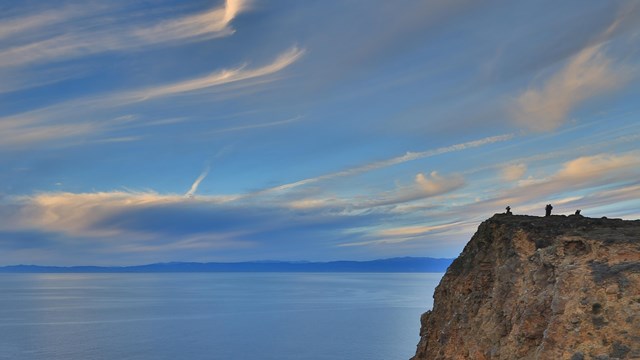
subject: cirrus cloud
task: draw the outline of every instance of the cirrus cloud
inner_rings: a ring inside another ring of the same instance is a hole
[[[123,16],[113,16],[112,11],[124,12],[128,9],[115,9],[100,5],[92,8],[85,6],[70,7],[64,10],[46,11],[4,21],[0,21],[0,39],[10,35],[28,40],[4,47],[0,42],[0,67],[14,67],[65,60],[112,51],[133,50],[152,45],[173,43],[177,41],[196,41],[231,35],[234,31],[229,26],[231,21],[241,12],[249,8],[247,0],[227,0],[224,5],[210,10],[163,21],[155,24],[133,25],[116,19],[127,18]],[[41,31],[47,26],[65,21],[67,26],[57,32]],[[83,21],[89,14],[93,15],[92,22]]]
[[[528,129],[539,132],[550,131],[561,126],[576,106],[593,97],[606,93],[619,87],[627,80],[627,73],[625,67],[615,62],[605,53],[604,45],[600,44],[587,47],[574,56],[563,68],[548,78],[544,84],[539,87],[533,87],[525,91],[514,101],[512,115],[518,124]]]
[[[526,164],[520,163],[518,164],[513,164],[505,166],[502,170],[502,178],[506,181],[513,181],[521,179],[526,172],[527,168]]]
[[[83,135],[89,136],[94,134],[107,132],[130,120],[117,118],[110,121],[92,122],[86,120],[87,114],[91,114],[90,118],[99,117],[101,112],[107,112],[111,109],[158,98],[189,94],[224,86],[232,83],[242,86],[252,86],[247,80],[258,79],[265,79],[269,80],[269,76],[278,73],[294,63],[304,54],[305,50],[294,46],[279,55],[271,62],[259,67],[249,68],[245,65],[240,66],[233,69],[223,69],[210,74],[182,81],[98,97],[81,98],[40,109],[32,110],[26,113],[0,118],[0,147],[17,148],[50,141],[71,138]],[[245,129],[260,127],[259,123]],[[78,119],[73,123],[74,118]]]
[[[46,239],[53,249],[49,261],[61,264],[77,264],[77,258],[70,258],[64,253],[71,247],[84,258],[103,263],[110,258],[104,255],[109,254],[121,261],[135,252],[135,259],[147,258],[151,261],[173,261],[177,259],[213,258],[221,251],[234,252],[234,256],[246,258],[246,248],[252,254],[261,254],[262,259],[294,253],[298,257],[310,249],[327,254],[334,243],[356,238],[361,235],[349,234],[347,230],[353,227],[370,226],[380,222],[386,215],[382,213],[344,212],[324,209],[310,210],[293,209],[276,202],[262,201],[242,202],[232,195],[186,197],[179,194],[160,194],[152,192],[115,191],[111,192],[83,193],[54,192],[0,199],[0,212],[4,219],[0,226],[0,234],[15,234],[10,237],[0,238],[0,249],[5,249],[4,256],[0,256],[0,262],[13,262],[20,258],[9,247],[29,248],[29,240],[20,240],[22,245],[16,243],[16,234],[34,234],[33,238]]]

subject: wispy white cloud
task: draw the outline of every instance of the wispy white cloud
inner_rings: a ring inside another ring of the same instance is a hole
[[[563,163],[559,169],[549,175],[518,181],[515,186],[507,189],[502,186],[485,189],[488,196],[483,199],[468,199],[454,203],[448,200],[440,206],[396,206],[392,211],[407,215],[409,212],[425,224],[405,226],[373,227],[360,230],[367,239],[342,243],[340,247],[365,246],[396,246],[401,243],[427,241],[432,241],[436,238],[449,239],[468,239],[473,233],[478,223],[494,213],[501,212],[505,205],[510,205],[516,214],[544,214],[544,204],[553,203],[555,213],[572,213],[577,209],[582,209],[585,216],[622,216],[632,220],[637,213],[637,200],[640,195],[640,186],[637,180],[640,176],[640,155],[637,151],[620,154],[600,154],[579,157]]]
[[[49,143],[50,141],[68,139],[89,135],[99,131],[100,126],[92,123],[72,124],[59,124],[55,125],[45,124],[12,124],[0,122],[0,149],[5,148],[24,148],[32,144],[40,144]]]
[[[13,92],[20,91],[50,85],[67,80],[81,77],[84,73],[80,68],[67,68],[37,69],[0,69],[0,78],[3,80],[0,83],[0,95]]]
[[[513,181],[521,179],[527,171],[527,166],[523,163],[518,163],[516,164],[509,164],[502,168],[501,174],[503,180],[508,181]]]
[[[133,120],[128,117],[102,121],[87,122],[87,118],[93,118],[100,117],[101,112],[128,105],[132,103],[150,100],[161,97],[175,96],[210,89],[232,83],[242,85],[251,86],[249,80],[267,77],[283,70],[296,61],[304,54],[304,50],[294,46],[278,56],[274,61],[260,67],[251,69],[243,66],[230,70],[223,70],[197,78],[159,86],[98,97],[82,98],[17,115],[0,118],[0,129],[6,130],[0,133],[0,139],[7,139],[0,143],[0,147],[20,147],[42,141],[62,139],[82,135],[88,135],[105,132],[115,128],[122,128],[123,124],[128,124]],[[274,126],[298,120],[294,118],[277,123],[238,127],[227,131],[236,131],[259,127]],[[148,125],[168,123],[167,120],[159,122],[149,122]],[[74,123],[73,118],[79,119]]]
[[[114,191],[110,192],[78,193],[60,192],[39,193],[29,196],[0,198],[0,214],[4,220],[0,224],[0,245],[3,249],[2,263],[21,261],[13,248],[20,249],[31,246],[21,238],[7,238],[6,234],[36,234],[53,247],[49,261],[77,264],[77,257],[69,258],[68,250],[83,254],[84,261],[104,261],[105,252],[117,257],[107,261],[120,261],[135,251],[134,262],[140,262],[140,256],[147,256],[154,261],[175,261],[179,255],[178,251],[192,260],[204,256],[217,256],[222,249],[243,249],[248,246],[261,247],[261,251],[269,251],[275,247],[273,254],[282,254],[294,248],[303,252],[311,248],[325,248],[332,240],[321,234],[341,232],[345,229],[360,224],[379,223],[379,216],[375,214],[328,213],[324,211],[296,211],[274,203],[258,201],[238,203],[230,202],[233,196],[200,196],[188,198],[180,194],[160,194],[153,192]],[[304,243],[281,241],[294,238],[301,233],[306,233]]]
[[[210,166],[208,164],[198,177],[193,183],[189,190],[185,193],[185,197],[193,197],[195,194],[201,182],[205,179],[208,174],[210,170]]]
[[[460,187],[463,183],[463,179],[459,176],[455,176],[448,178],[442,176],[435,171],[433,171],[427,177],[423,173],[419,173],[416,177],[416,182],[422,192],[430,196],[444,193],[456,188]]]
[[[429,150],[418,152],[408,152],[404,155],[363,165],[348,169],[311,178],[309,178],[263,190],[262,192],[284,191],[322,181],[329,180],[341,177],[352,176],[371,171],[421,159],[452,152],[460,151],[485,145],[509,140],[513,138],[514,134],[505,134],[496,136],[488,137],[477,140],[467,142],[439,148],[433,150]]]
[[[548,78],[544,84],[537,88],[530,88],[523,93],[514,101],[512,114],[516,122],[525,128],[536,131],[548,131],[556,129],[564,123],[571,112],[584,101],[615,89],[625,83],[628,75],[625,66],[615,63],[606,53],[602,44],[587,47],[574,56],[563,68]]]
[[[23,14],[16,16],[9,16],[0,21],[0,41],[11,40],[16,36],[20,35],[29,34],[33,35],[34,32],[39,32],[48,27],[70,21],[79,17],[88,15],[93,12],[106,9],[106,5],[97,6],[68,6],[56,9],[47,10],[35,13]]]
[[[585,215],[592,213],[594,208],[605,208],[614,204],[618,205],[621,209],[617,210],[623,213],[627,219],[640,219],[640,215],[637,208],[634,204],[640,196],[640,183],[635,183],[627,184],[609,189],[609,188],[591,193],[584,196],[574,197],[564,203],[564,207],[572,209],[587,209]],[[628,207],[621,206],[628,202]]]
[[[17,197],[13,202],[19,206],[20,210],[15,214],[15,221],[11,223],[4,223],[4,226],[31,229],[37,229],[61,233],[71,236],[82,236],[99,237],[119,235],[127,231],[116,226],[101,224],[106,218],[131,211],[150,208],[161,208],[165,206],[174,206],[181,207],[185,205],[204,204],[220,204],[228,201],[230,197],[222,196],[211,196],[188,199],[178,194],[160,194],[153,192],[136,192],[114,191],[112,192],[78,193],[56,192]]]
[[[417,174],[412,185],[400,188],[394,191],[389,192],[380,196],[372,196],[372,198],[355,204],[356,207],[365,208],[372,208],[380,206],[394,205],[406,203],[424,199],[431,198],[450,193],[461,188],[465,185],[465,180],[460,174],[442,175],[433,170],[430,174],[426,175],[422,173]]]
[[[289,119],[262,123],[239,126],[227,128],[211,131],[210,134],[222,133],[240,131],[269,127],[279,126],[297,122],[303,119],[303,116],[297,116]]]
[[[249,241],[235,240],[227,234],[197,234],[195,235],[186,236],[182,239],[168,243],[131,243],[119,245],[112,248],[110,252],[114,253],[119,252],[139,254],[152,254],[181,251],[194,251],[198,252],[209,251],[218,251],[226,249],[251,248],[254,244]],[[236,236],[242,235],[240,234],[233,234]]]
[[[572,182],[574,184],[593,181],[602,181],[603,177],[611,176],[615,174],[617,176],[627,174],[629,171],[636,172],[640,163],[640,153],[635,152],[624,154],[601,154],[590,156],[579,157],[564,164],[562,168],[553,178],[554,181]]]
[[[272,62],[264,66],[248,70],[246,64],[236,68],[220,70],[208,75],[167,85],[158,86],[123,94],[118,97],[125,101],[142,101],[160,97],[176,95],[197,91],[213,87],[266,76],[280,71],[297,61],[304,54],[304,50],[294,46],[279,56]]]
[[[376,230],[367,235],[376,239],[370,240],[342,243],[337,246],[339,247],[367,246],[378,245],[388,245],[397,244],[409,241],[415,240],[424,236],[450,229],[455,227],[460,226],[461,222],[452,222],[454,223],[449,223],[434,225],[406,226]]]
[[[288,206],[297,209],[343,208],[358,210],[361,209],[371,210],[377,207],[402,204],[419,200],[435,197],[449,193],[459,189],[464,186],[465,182],[464,178],[458,174],[444,176],[433,170],[428,176],[421,173],[417,174],[412,185],[402,186],[394,190],[378,194],[370,194],[366,196],[359,196],[347,198],[341,198],[336,196],[320,198],[307,198],[297,199],[289,202]]]
[[[499,187],[487,192],[487,197],[452,207],[447,211],[442,211],[435,218],[454,216],[461,213],[468,214],[469,219],[475,217],[480,219],[491,213],[501,209],[509,204],[517,214],[537,209],[542,210],[544,205],[554,198],[566,198],[572,196],[571,201],[582,198],[588,193],[595,194],[604,190],[598,188],[605,185],[610,188],[625,187],[631,182],[637,181],[640,176],[640,153],[633,151],[628,153],[616,154],[605,153],[587,156],[583,156],[567,161],[555,172],[547,176],[530,177],[518,181],[514,187],[509,188]],[[619,202],[619,198],[612,197],[607,203],[612,204]]]
[[[28,15],[22,18],[0,22],[0,36],[19,35],[30,40],[8,46],[0,46],[0,66],[18,66],[64,60],[110,51],[135,50],[151,45],[208,39],[233,34],[230,23],[239,13],[248,9],[248,2],[240,0],[227,0],[223,6],[197,14],[164,21],[157,24],[149,24],[141,26],[116,21],[117,17],[102,14],[106,21],[81,22],[68,24],[61,33],[52,32],[50,36],[46,37],[47,32],[39,31],[43,27],[77,17],[79,10],[73,7],[64,11],[51,11],[38,14]],[[93,9],[95,18],[100,20],[102,5]],[[86,11],[86,7],[80,9]]]
[[[94,143],[120,143],[138,141],[143,139],[143,136],[124,136],[120,137],[110,137],[99,139],[92,140],[89,142]]]
[[[637,182],[640,162],[637,152],[621,154],[600,154],[576,158],[565,163],[554,174],[505,190],[501,189],[488,199],[469,203],[448,205],[444,208],[428,207],[411,211],[417,214],[407,224],[406,217],[398,218],[398,212],[388,210],[356,209],[347,201],[339,204],[329,201],[316,206],[289,207],[285,201],[244,198],[238,195],[202,196],[191,198],[178,194],[160,194],[152,192],[43,193],[15,198],[0,199],[0,211],[5,219],[0,224],[0,231],[39,231],[64,235],[66,239],[81,237],[102,242],[110,252],[128,251],[115,239],[126,238],[131,251],[157,255],[170,250],[198,250],[246,247],[248,243],[271,237],[281,237],[284,232],[290,235],[303,228],[321,237],[331,234],[330,241],[320,243],[341,248],[417,246],[426,242],[468,238],[476,224],[508,201],[517,213],[543,208],[542,203],[548,203],[548,198],[572,191],[595,189],[587,195],[566,196],[553,202],[559,210],[569,207],[587,209],[586,214],[595,207],[604,208],[611,204],[619,204],[637,197],[640,189]],[[434,196],[447,191],[448,176],[431,174],[416,176],[415,186]],[[635,207],[631,201],[622,211],[632,214]],[[204,172],[196,181],[192,189],[203,179]],[[601,189],[602,184],[621,184]],[[207,238],[214,243],[207,246]],[[459,218],[464,213],[464,220],[454,220]]]
[[[230,22],[241,12],[249,8],[248,2],[243,0],[227,0],[224,7],[210,10],[203,13],[183,17],[166,21],[154,26],[136,30],[132,33],[137,37],[148,43],[158,43],[203,36],[208,38],[229,35],[234,32],[229,26]]]
[[[195,234],[224,238],[227,232],[217,229],[215,223],[203,230],[199,226],[191,230],[191,216],[212,221],[221,214],[229,212],[236,213],[238,217],[231,226],[235,235],[239,238],[250,233],[258,233],[280,228],[305,226],[309,220],[311,225],[331,218],[338,230],[359,225],[358,218],[373,216],[378,217],[369,211],[375,206],[413,200],[408,197],[423,198],[441,195],[456,188],[457,176],[443,176],[433,172],[428,175],[418,174],[412,186],[400,188],[395,192],[384,194],[378,199],[346,199],[326,202],[321,206],[294,206],[285,199],[256,199],[239,195],[205,195],[194,197],[200,185],[210,171],[208,166],[198,177],[185,195],[126,191],[85,193],[52,192],[12,198],[11,202],[14,210],[11,221],[4,222],[5,229],[34,229],[73,236],[105,238],[120,236],[149,240],[152,233],[158,236],[171,236],[159,227],[148,224],[142,228],[129,224],[139,221],[150,222],[167,221],[162,218],[175,213],[178,218],[170,220],[180,226],[184,223],[185,229],[181,229],[187,237]],[[261,227],[251,223],[251,212],[259,211],[268,220],[261,220]],[[296,216],[300,222],[289,224],[290,216]],[[343,207],[340,211],[327,210],[331,207]],[[367,226],[378,225],[377,221],[371,223],[365,222]],[[268,219],[272,216],[278,220],[274,223]],[[378,235],[389,235],[383,231]],[[150,219],[146,214],[154,214]],[[169,232],[174,231],[170,226]]]

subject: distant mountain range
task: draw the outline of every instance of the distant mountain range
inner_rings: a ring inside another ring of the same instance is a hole
[[[367,261],[300,262],[277,261],[230,262],[211,262],[207,263],[187,262],[178,262],[160,263],[132,266],[72,266],[68,267],[27,265],[19,265],[0,267],[0,273],[157,273],[180,272],[370,272],[392,273],[403,272],[444,272],[454,259],[420,257],[402,257]]]

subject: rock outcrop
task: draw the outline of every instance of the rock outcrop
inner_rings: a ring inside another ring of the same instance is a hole
[[[625,221],[618,219],[597,219],[578,216],[560,216],[540,217],[499,214],[482,223],[459,257],[452,263],[435,291],[433,309],[422,315],[421,337],[414,360],[465,359],[483,360],[496,359],[587,360],[640,359],[640,221]]]

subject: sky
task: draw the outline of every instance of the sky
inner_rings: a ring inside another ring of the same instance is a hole
[[[208,0],[16,1],[0,0],[0,264],[81,265],[128,265],[170,261],[333,260],[363,260],[404,256],[457,257],[481,221],[510,206],[515,214],[544,215],[544,206],[551,202],[554,214],[572,214],[577,208],[590,217],[640,218],[640,3],[633,0],[539,0],[393,0]]]

